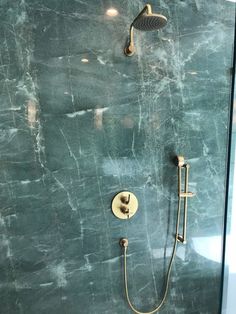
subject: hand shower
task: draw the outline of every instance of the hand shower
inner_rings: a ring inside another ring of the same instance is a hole
[[[127,238],[120,239],[120,245],[124,251],[124,279],[125,293],[128,304],[134,313],[139,314],[153,314],[157,312],[161,309],[164,304],[167,297],[172,267],[176,253],[177,247],[177,243],[180,242],[184,244],[186,243],[186,238],[187,216],[187,198],[192,198],[195,194],[188,191],[188,185],[189,167],[190,167],[188,163],[186,163],[183,156],[177,156],[176,161],[177,159],[178,173],[178,202],[176,223],[175,232],[174,242],[171,256],[170,260],[165,279],[163,295],[158,305],[152,310],[148,312],[142,312],[136,309],[130,300],[128,284],[127,259],[127,254],[129,242]],[[183,227],[183,231],[182,236],[179,232],[182,199],[184,200],[184,204]],[[184,184],[182,184],[182,170],[185,170],[185,177]]]
[[[149,31],[158,30],[166,25],[167,21],[166,17],[160,14],[156,14],[152,13],[152,9],[150,4],[146,4],[144,8],[134,20],[131,25],[130,28],[129,40],[127,45],[124,50],[125,55],[127,56],[131,56],[135,53],[134,38],[134,28],[143,31]]]

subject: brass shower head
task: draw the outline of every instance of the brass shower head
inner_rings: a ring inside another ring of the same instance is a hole
[[[156,14],[152,13],[152,9],[150,4],[146,4],[144,8],[134,20],[131,25],[130,28],[129,40],[127,45],[124,50],[125,55],[127,56],[131,56],[135,53],[134,38],[134,28],[135,28],[142,31],[147,31],[158,30],[166,25],[167,21],[166,17],[160,14]]]

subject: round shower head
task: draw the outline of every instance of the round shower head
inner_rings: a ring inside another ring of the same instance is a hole
[[[156,14],[152,13],[152,9],[150,4],[146,4],[142,11],[139,14],[134,20],[131,25],[130,28],[130,33],[129,40],[124,50],[125,55],[127,56],[131,56],[135,53],[134,38],[134,28],[135,28],[142,31],[149,31],[158,30],[163,27],[167,24],[167,18],[164,16],[160,14]]]
[[[133,21],[132,25],[135,28],[142,31],[149,31],[158,30],[166,25],[167,21],[167,18],[164,16],[160,14],[150,14],[144,13],[140,15]]]

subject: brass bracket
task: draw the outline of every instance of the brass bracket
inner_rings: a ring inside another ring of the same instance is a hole
[[[138,208],[138,201],[135,195],[132,193],[128,191],[122,191],[115,195],[115,196],[112,201],[112,211],[115,216],[120,219],[128,219],[132,217],[136,212]]]

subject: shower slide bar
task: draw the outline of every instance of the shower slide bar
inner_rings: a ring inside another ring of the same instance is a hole
[[[183,228],[182,235],[180,234],[177,235],[177,240],[185,244],[186,243],[186,239],[187,219],[187,214],[188,198],[191,197],[195,196],[195,194],[191,192],[188,191],[188,185],[189,171],[190,165],[186,163],[183,156],[177,156],[178,164],[178,196],[179,208],[181,208],[181,203],[183,198],[184,202],[184,206],[183,223]],[[182,170],[186,171],[185,172],[184,178],[185,176],[183,187],[184,185],[184,192],[182,189]]]

